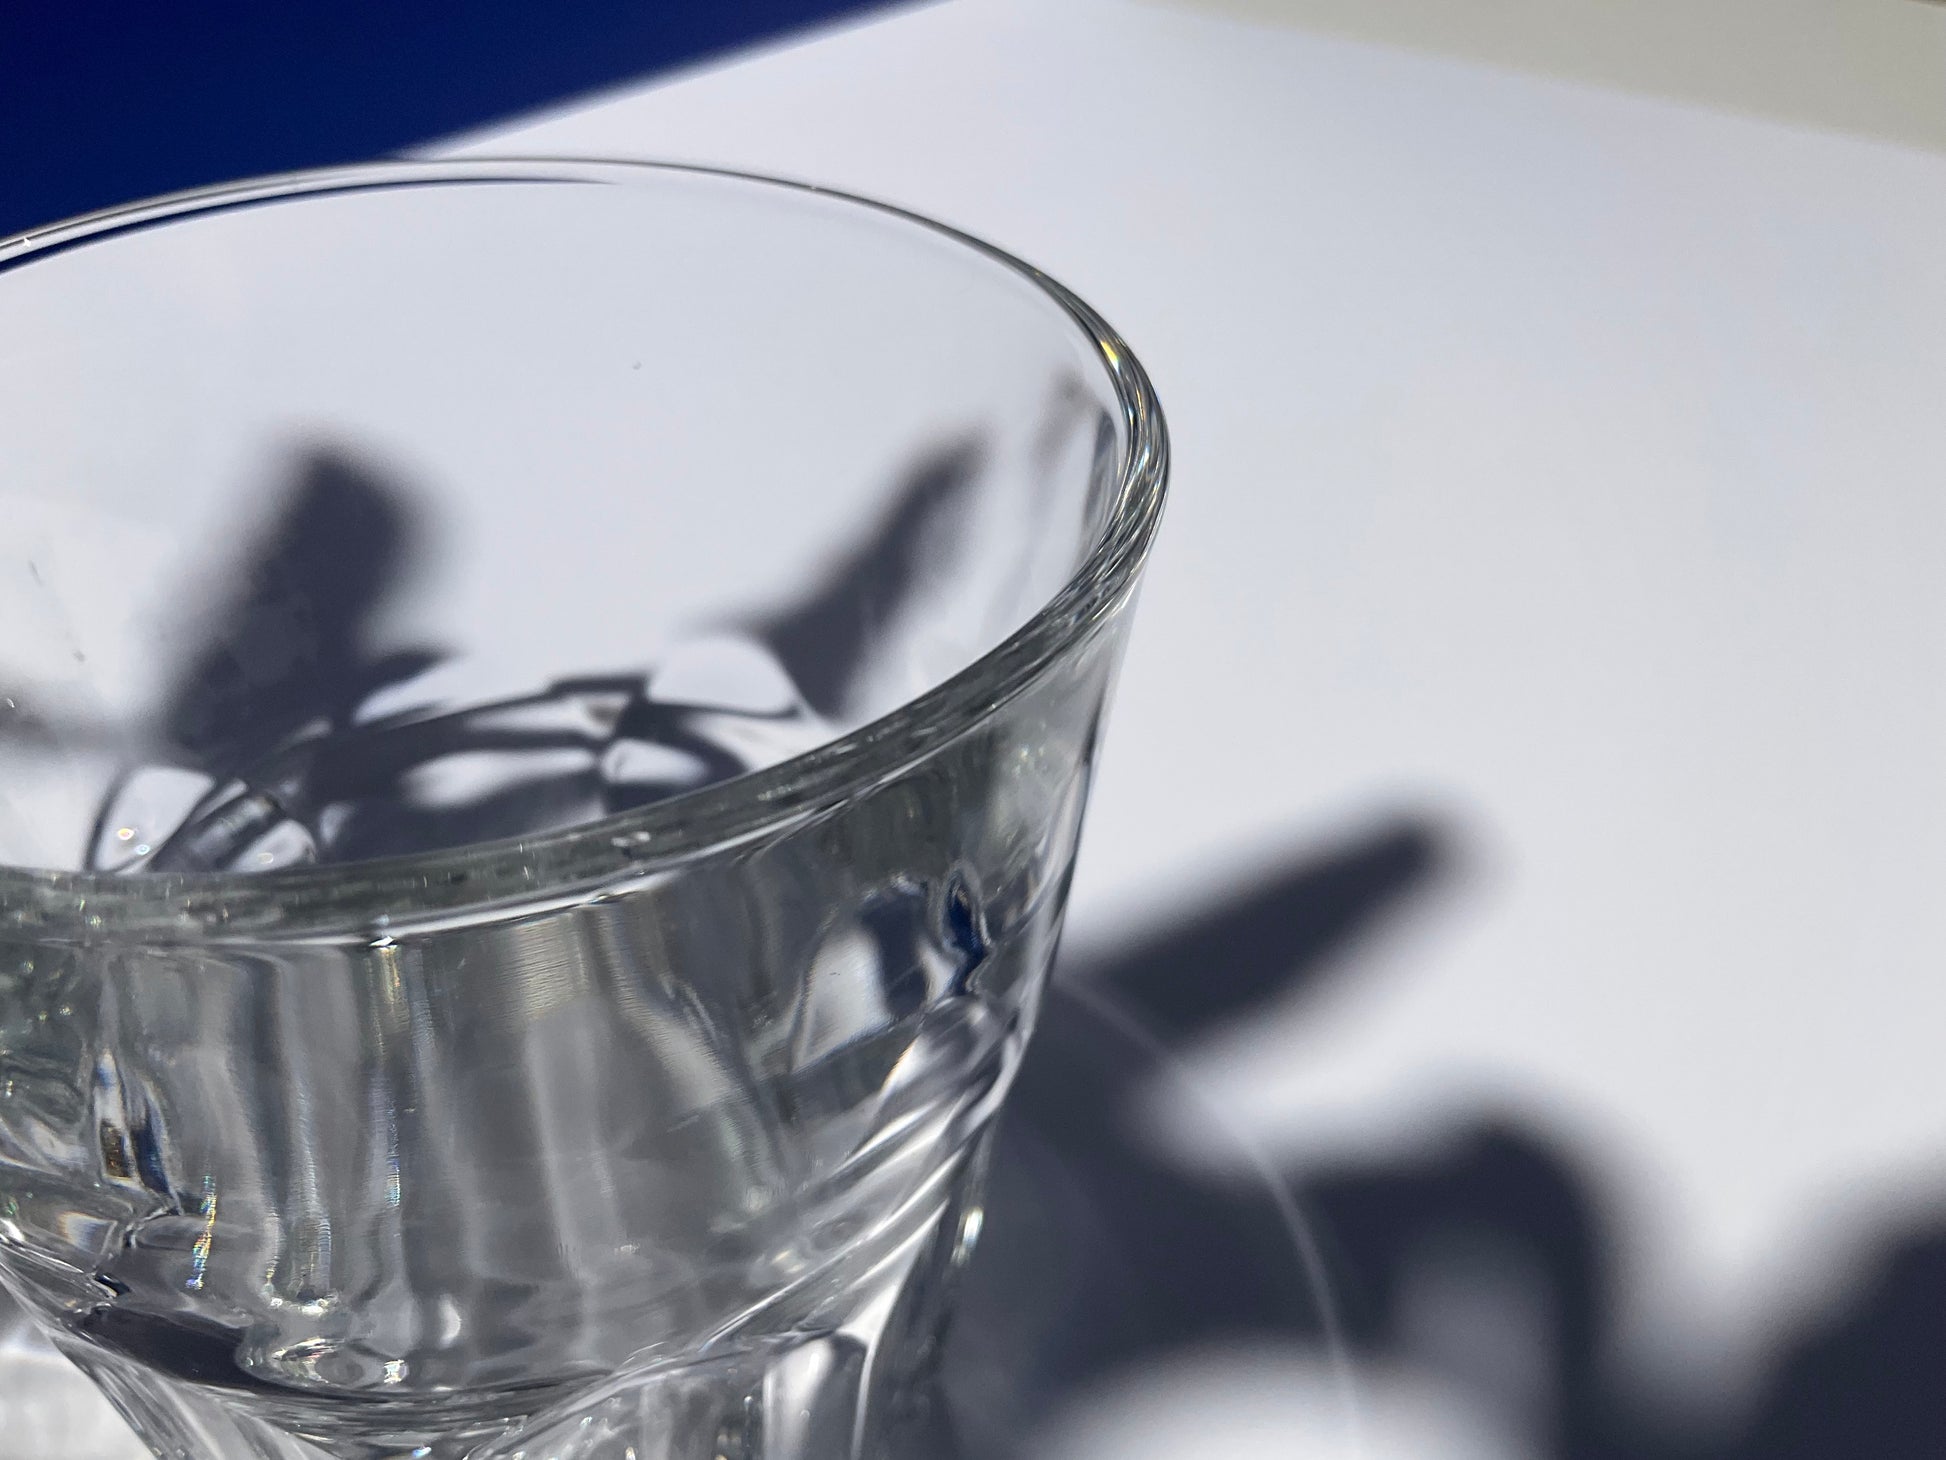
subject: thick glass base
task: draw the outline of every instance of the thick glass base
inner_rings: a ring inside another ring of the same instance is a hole
[[[58,1338],[61,1348],[94,1379],[155,1455],[166,1460],[728,1460],[901,1460],[933,1425],[930,1409],[951,1295],[980,1228],[987,1141],[985,1135],[893,1229],[861,1244],[854,1261],[783,1311],[757,1314],[691,1356],[651,1360],[590,1382],[481,1394],[458,1393],[407,1400],[331,1400],[228,1387],[175,1377],[96,1344]]]

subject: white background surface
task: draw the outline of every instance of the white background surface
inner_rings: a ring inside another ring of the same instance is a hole
[[[472,151],[693,159],[818,180],[902,203],[990,237],[1074,285],[1123,330],[1156,377],[1177,443],[1174,495],[1122,687],[1073,905],[1072,941],[1101,943],[1200,904],[1250,871],[1398,810],[1428,814],[1455,835],[1468,873],[1418,915],[1352,954],[1366,965],[1316,1003],[1222,1038],[1199,1056],[1201,1074],[1281,1162],[1413,1149],[1467,1112],[1504,1108],[1590,1152],[1625,1223],[1623,1354],[1643,1386],[1734,1396],[1780,1324],[1823,1303],[1889,1208],[1946,1202],[1946,979],[1946,759],[1946,265],[1946,157],[1880,142],[1128,0],[963,0],[917,9],[468,142]],[[1182,1456],[1229,1425],[1229,1456],[1302,1454],[1304,1376],[1278,1391],[1276,1354],[1185,1369],[1139,1390],[1180,1425],[1111,1392],[1048,1440],[1061,1455]],[[1418,1400],[1372,1434],[1371,1452],[1431,1457],[1519,1452]]]

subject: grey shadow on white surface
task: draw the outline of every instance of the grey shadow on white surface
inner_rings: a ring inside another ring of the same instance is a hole
[[[1452,1432],[1504,1437],[1508,1455],[1554,1460],[1900,1460],[1946,1455],[1946,1220],[1920,1211],[1885,1225],[1879,1250],[1836,1306],[1775,1340],[1753,1412],[1706,1414],[1614,1371],[1619,1200],[1604,1150],[1568,1148],[1514,1109],[1451,1111],[1442,1137],[1402,1145],[1417,1154],[1269,1172],[1260,1185],[1184,1168],[1132,1116],[1159,1071],[1216,1024],[1273,1013],[1323,979],[1357,976],[1358,960],[1330,956],[1424,897],[1464,860],[1464,839],[1443,823],[1409,817],[1269,870],[1220,905],[1190,909],[1169,928],[1061,973],[1003,1124],[983,1245],[971,1268],[947,1382],[958,1442],[968,1460],[1041,1460],[1049,1421],[1100,1393],[1124,1393],[1189,1356],[1262,1347],[1349,1363],[1353,1430],[1328,1417],[1305,1432],[1349,1434],[1347,1453],[1404,1460],[1390,1415],[1404,1374],[1456,1413]],[[1099,1015],[1105,999],[1149,1034],[1145,1049]],[[1084,1000],[1061,995],[1063,982],[1091,991]],[[1303,1221],[1301,1252],[1287,1215]]]

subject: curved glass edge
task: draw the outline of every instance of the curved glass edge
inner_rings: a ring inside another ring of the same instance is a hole
[[[585,900],[596,892],[767,835],[890,781],[993,714],[1110,623],[1134,591],[1159,522],[1169,473],[1167,429],[1152,384],[1123,339],[1089,305],[1046,273],[977,237],[894,205],[817,185],[725,169],[656,162],[515,158],[364,164],[275,175],[169,195],[80,217],[0,241],[0,272],[93,241],[211,212],[321,194],[462,182],[633,184],[650,175],[691,175],[794,192],[852,205],[942,236],[1025,279],[1062,309],[1093,346],[1121,406],[1128,442],[1113,509],[1097,543],[1060,592],[1003,642],[939,685],[854,732],[778,764],[626,813],[535,836],[508,838],[408,856],[253,873],[166,874],[135,876],[0,866],[0,927],[43,940],[90,942],[336,937],[490,912],[513,903],[528,910]]]

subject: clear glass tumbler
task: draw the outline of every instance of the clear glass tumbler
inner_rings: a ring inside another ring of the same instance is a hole
[[[690,169],[590,162],[390,164],[277,178],[160,200],[0,243],[0,1279],[163,1456],[791,1460],[888,1453],[926,1394],[957,1272],[979,1231],[982,1149],[1028,1033],[1054,948],[1103,709],[1164,487],[1164,427],[1142,371],[1102,320],[1058,285],[987,246],[897,211],[807,188]]]

